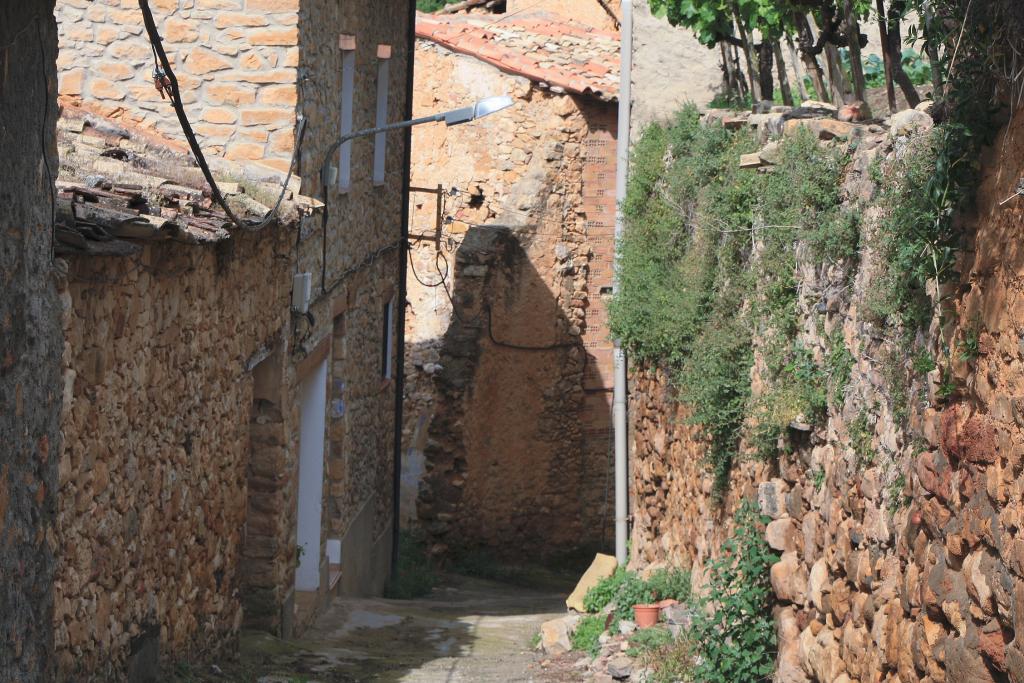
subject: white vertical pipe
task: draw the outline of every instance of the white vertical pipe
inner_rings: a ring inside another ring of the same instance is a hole
[[[622,565],[627,564],[628,520],[628,490],[627,367],[626,356],[619,339],[615,339],[614,362],[613,415],[615,467],[615,550],[618,563]],[[614,290],[618,290],[619,259],[618,244],[623,232],[623,221],[622,206],[626,195],[630,142],[632,47],[632,0],[626,0],[622,3],[620,77],[617,137],[617,155],[615,247]]]

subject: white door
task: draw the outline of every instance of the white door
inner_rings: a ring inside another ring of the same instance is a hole
[[[326,359],[300,386],[300,425],[297,536],[300,557],[296,575],[296,589],[302,591],[317,591],[320,581],[320,553],[325,435],[327,373]]]

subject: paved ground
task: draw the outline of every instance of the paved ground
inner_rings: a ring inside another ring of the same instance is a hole
[[[223,676],[209,677],[206,672],[189,680],[288,683],[371,681],[413,683],[557,683],[581,679],[570,661],[549,662],[531,648],[531,641],[543,621],[564,614],[564,595],[526,589],[478,579],[447,576],[428,598],[408,601],[336,598],[301,640],[284,642],[265,635],[243,636],[241,663],[222,666]]]

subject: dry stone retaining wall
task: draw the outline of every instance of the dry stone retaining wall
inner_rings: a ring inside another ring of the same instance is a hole
[[[771,570],[779,648],[777,681],[1024,681],[1024,541],[1020,538],[1023,437],[1018,399],[1024,377],[1022,294],[1018,283],[1024,262],[1011,245],[1018,240],[1021,206],[999,207],[1023,172],[1018,138],[1024,122],[1019,115],[999,137],[1008,141],[988,154],[976,214],[965,221],[965,248],[960,255],[961,282],[952,299],[941,331],[957,354],[953,369],[956,392],[945,400],[940,397],[938,371],[909,387],[914,408],[906,425],[894,417],[883,361],[891,349],[864,312],[878,257],[865,249],[849,290],[839,269],[816,266],[808,255],[800,256],[801,342],[818,356],[828,349],[826,336],[840,334],[856,360],[842,410],[831,411],[825,424],[807,435],[806,445],[772,463],[746,462],[736,469],[724,504],[711,500],[711,478],[698,464],[703,451],[661,372],[641,368],[632,375],[634,563],[641,566],[666,562],[694,566],[696,577],[728,531],[727,520],[739,499],[755,496],[769,519],[765,537],[782,558]],[[868,132],[860,140],[846,173],[845,200],[863,206],[864,235],[880,226],[880,213],[868,205],[878,191],[869,171],[873,161],[915,152],[913,139]],[[850,436],[865,410],[870,413],[866,435],[869,460],[858,454]],[[967,338],[978,339],[977,359],[956,352]]]

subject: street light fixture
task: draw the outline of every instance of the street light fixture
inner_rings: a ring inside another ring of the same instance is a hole
[[[423,117],[362,130],[346,134],[334,142],[328,150],[321,168],[321,180],[325,191],[330,184],[329,180],[330,168],[329,163],[331,158],[341,145],[354,139],[428,123],[443,122],[449,127],[470,122],[508,108],[514,104],[514,100],[508,96],[493,96],[478,101],[474,105]]]

